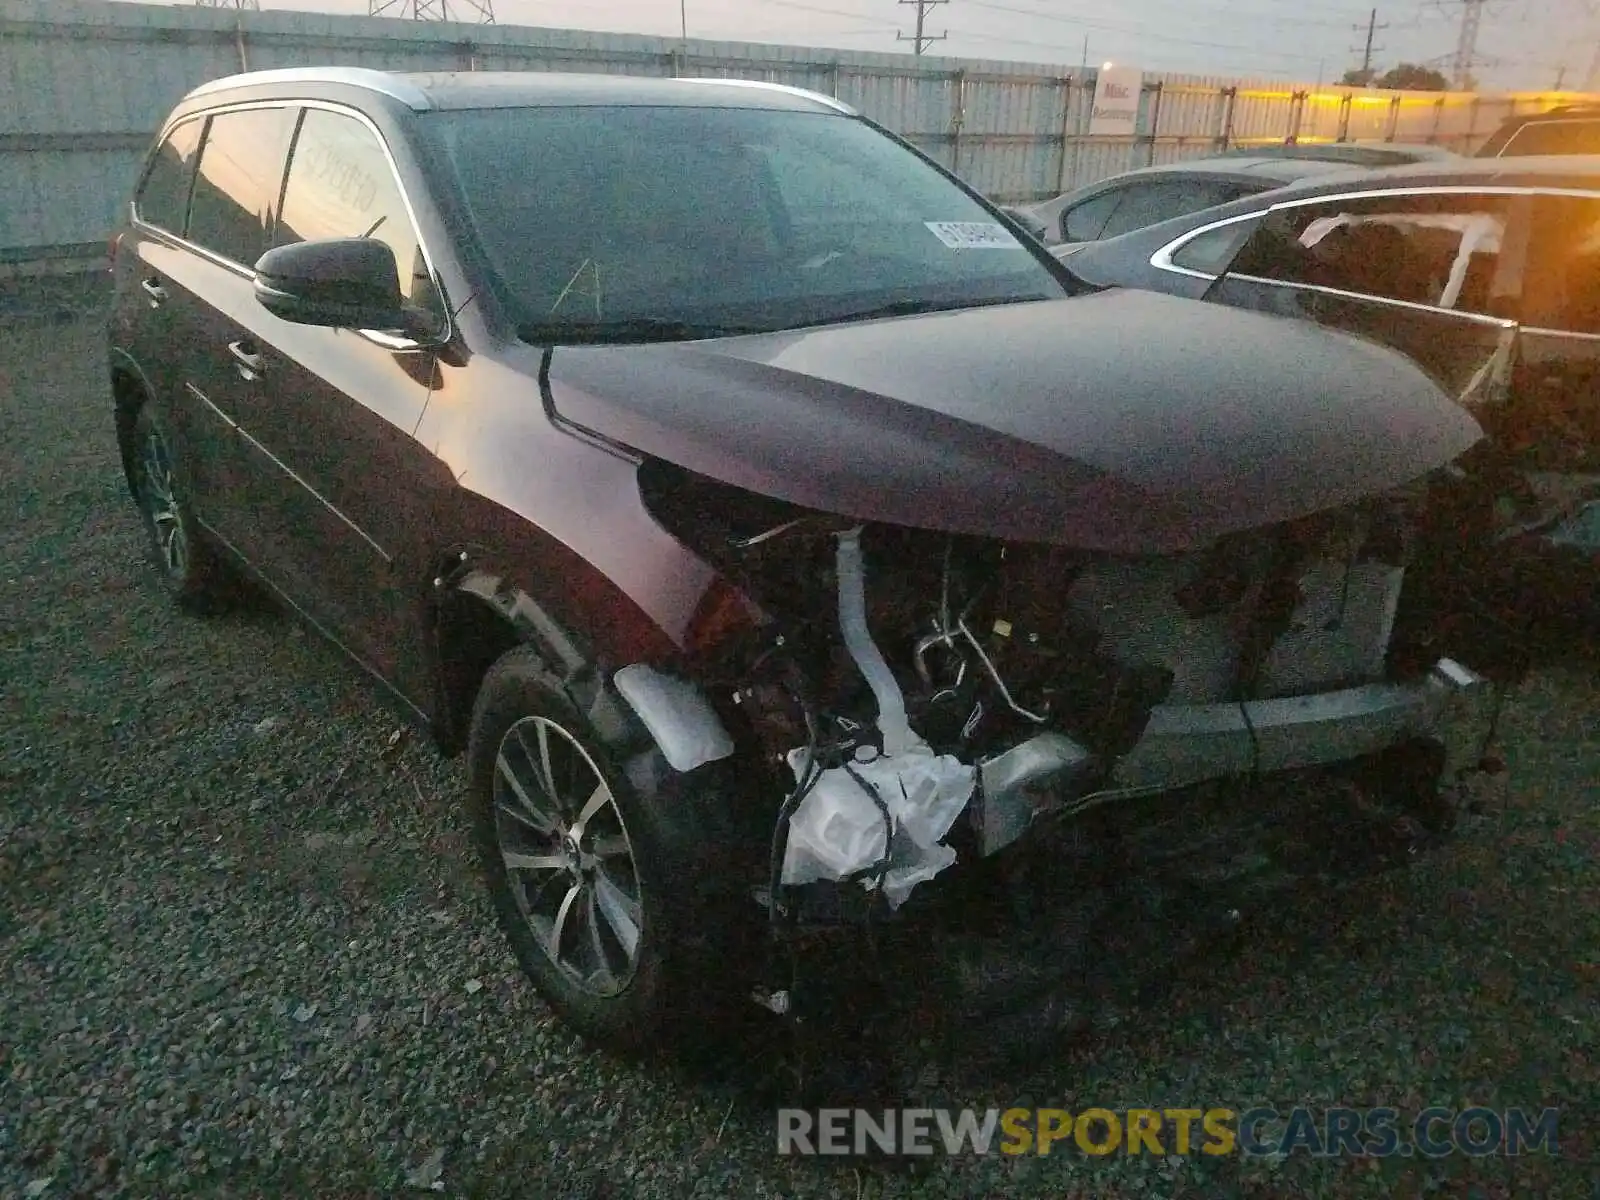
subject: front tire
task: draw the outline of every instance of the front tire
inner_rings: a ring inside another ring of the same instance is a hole
[[[182,470],[176,456],[175,443],[165,424],[150,403],[141,405],[129,429],[126,460],[130,465],[130,481],[133,497],[145,529],[151,557],[167,594],[180,606],[191,611],[208,611],[217,606],[226,592],[225,570],[189,509]]]
[[[689,888],[660,815],[631,785],[591,726],[530,648],[511,650],[488,671],[475,706],[468,748],[469,790],[473,833],[496,913],[523,970],[566,1025],[598,1044],[625,1050],[639,1049],[688,1012],[690,995],[683,929],[692,920]]]

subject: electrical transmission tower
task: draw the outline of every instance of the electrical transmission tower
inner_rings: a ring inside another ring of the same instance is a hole
[[[260,0],[194,0],[195,4],[200,7],[254,11],[260,11]]]
[[[493,0],[369,0],[369,16],[386,16],[423,21],[475,20],[481,23],[495,23]]]
[[[1472,71],[1477,62],[1477,42],[1486,0],[1459,0],[1463,7],[1457,47],[1451,62],[1451,86],[1457,90],[1468,90],[1472,84]]]
[[[921,56],[929,44],[946,39],[947,33],[932,35],[925,32],[927,15],[935,7],[949,2],[949,0],[897,0],[904,5],[915,5],[915,30],[912,36],[897,33],[896,41],[914,41],[914,55]]]

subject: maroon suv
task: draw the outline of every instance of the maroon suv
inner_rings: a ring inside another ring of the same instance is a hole
[[[750,982],[723,952],[740,921],[784,932],[830,898],[889,913],[953,864],[996,855],[1098,803],[1216,779],[1405,753],[1421,764],[1421,812],[1446,758],[1441,722],[1480,678],[1447,656],[1441,575],[1458,525],[1434,517],[1480,427],[1408,359],[1373,343],[1298,322],[1149,293],[1084,290],[1010,219],[916,150],[830,98],[763,83],[546,74],[398,75],[310,68],[223,78],[187,95],[164,125],[116,238],[110,366],[124,466],[166,585],[181,603],[204,607],[236,573],[262,584],[364,667],[447,748],[466,749],[478,840],[499,914],[527,972],[571,1024],[597,1039],[636,1044],[703,987]]]

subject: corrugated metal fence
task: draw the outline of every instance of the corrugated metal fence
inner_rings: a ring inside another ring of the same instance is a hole
[[[1147,76],[1134,136],[1086,137],[1095,74],[1031,64],[674,39],[493,25],[433,24],[283,11],[251,12],[82,0],[0,0],[0,264],[95,253],[157,125],[180,96],[202,81],[243,70],[327,63],[399,70],[574,70],[647,75],[721,75],[766,80],[833,94],[910,139],[997,200],[1036,200],[1132,167],[1204,155],[1225,147],[1291,139],[1430,142],[1470,150],[1512,111],[1540,110],[1568,97],[1546,94],[1495,95],[1395,93],[1171,75]]]

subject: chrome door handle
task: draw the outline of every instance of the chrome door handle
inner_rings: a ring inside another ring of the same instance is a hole
[[[141,281],[141,287],[150,299],[152,308],[157,307],[166,300],[168,294],[157,279],[151,278]]]
[[[253,381],[264,373],[264,360],[261,355],[248,349],[247,344],[241,341],[230,342],[228,348],[236,363],[240,376],[248,381]]]

